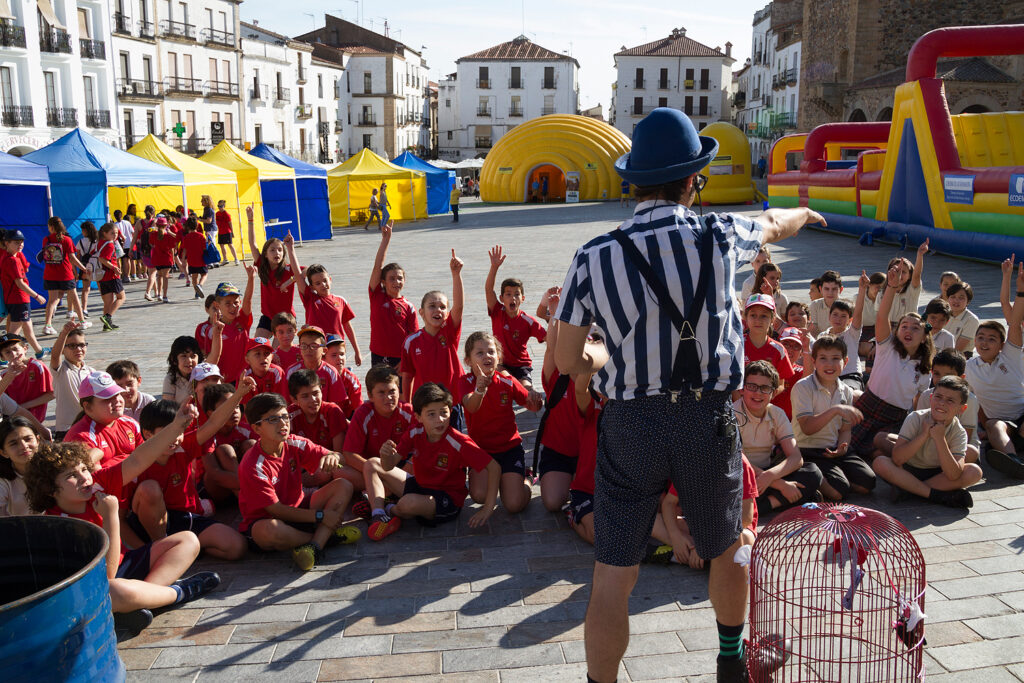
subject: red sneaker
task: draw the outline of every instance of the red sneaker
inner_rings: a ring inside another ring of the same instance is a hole
[[[368,532],[368,536],[371,540],[380,541],[398,530],[401,525],[401,519],[397,517],[391,517],[385,514],[374,518],[374,521],[369,525]]]

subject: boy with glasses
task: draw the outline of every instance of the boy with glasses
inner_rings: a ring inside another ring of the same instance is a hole
[[[313,370],[320,379],[322,393],[325,400],[339,405],[347,403],[348,393],[340,373],[325,361],[327,336],[321,327],[307,325],[300,329],[298,333],[300,360],[290,367],[285,369],[285,377],[286,381],[296,372],[302,369]]]

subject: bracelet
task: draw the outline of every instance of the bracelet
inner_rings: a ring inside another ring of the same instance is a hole
[[[1017,297],[1024,297],[1024,292],[1020,291],[1017,291],[1016,294]]]
[[[486,389],[485,387],[482,391],[478,388],[474,389],[474,393],[482,396],[486,394]]]

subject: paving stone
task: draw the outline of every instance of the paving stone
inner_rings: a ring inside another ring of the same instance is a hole
[[[967,620],[964,624],[985,639],[991,640],[1024,635],[1024,613],[1017,613],[1008,615]]]
[[[1006,669],[995,667],[966,671],[959,671],[955,673],[947,673],[927,676],[928,683],[1021,683],[1019,679]]]
[[[966,561],[962,563],[978,574],[1000,574],[1015,571],[1024,571],[1024,555],[1009,555]]]
[[[960,644],[981,640],[983,638],[963,622],[955,621],[933,623],[930,618],[926,620],[926,636],[929,648]]]
[[[380,656],[353,657],[342,659],[328,659],[323,661],[319,675],[318,681],[348,681],[358,679],[379,679],[380,674],[391,675],[405,679],[422,674],[435,674],[441,671],[441,654],[434,652],[406,654],[392,654]]]
[[[933,582],[975,576],[983,572],[977,572],[968,567],[966,563],[956,562],[945,562],[936,564],[929,564],[926,568],[926,574],[928,582]]]
[[[681,640],[686,651],[693,652],[712,649],[717,650],[719,646],[719,640],[717,628],[690,629],[676,632],[677,637]]]
[[[538,622],[523,624],[516,624],[512,626],[503,642],[503,646],[515,648],[540,643],[575,641],[581,641],[584,637],[584,625],[581,621],[574,620],[563,622]]]
[[[1024,612],[1024,591],[1015,591],[1013,592],[999,594],[998,599],[1007,605],[1016,612]]]
[[[988,595],[992,595],[1024,589],[1024,573],[1018,571],[1001,574],[996,574],[937,582],[929,585],[950,599]]]
[[[433,612],[417,614],[407,617],[388,617],[384,616],[350,619],[346,623],[344,632],[346,636],[411,633],[433,631],[450,631],[456,628],[456,617],[455,612]]]
[[[276,645],[257,643],[255,644],[231,644],[211,646],[196,646],[188,648],[164,648],[152,665],[152,669],[188,666],[233,666],[241,664],[264,664],[270,662]]]
[[[624,665],[632,680],[640,680],[671,677],[682,677],[715,672],[717,652],[709,650],[694,653],[686,652],[679,653],[636,657],[624,659]]]
[[[1024,636],[1005,638],[998,640],[985,640],[966,644],[935,648],[929,648],[929,654],[939,662],[942,666],[951,671],[961,671],[981,668],[987,666],[1017,663],[1024,661]]]
[[[563,683],[567,681],[581,681],[586,679],[586,664],[575,663],[508,669],[503,669],[500,673],[500,683]],[[620,675],[619,680],[626,680]]]
[[[271,641],[320,639],[341,636],[343,632],[344,622],[337,619],[323,619],[319,620],[297,622],[242,624],[236,626],[229,642],[234,643],[251,643]]]
[[[437,550],[423,551],[389,552],[388,557],[390,566],[433,564],[440,562],[479,562],[484,558],[482,549],[474,548],[453,551],[443,548]],[[424,539],[434,541],[439,541],[443,544],[444,540],[436,539]]]
[[[154,647],[126,649],[120,644],[118,653],[127,670],[132,671],[149,669],[161,652],[162,648]]]
[[[278,642],[273,660],[275,662],[299,660],[313,660],[367,656],[386,654],[391,650],[392,635],[371,635],[370,636],[334,637],[311,641],[290,640]]]
[[[496,670],[489,672],[473,672],[427,675],[419,676],[387,678],[376,678],[372,683],[497,683],[501,680],[499,674]]]
[[[704,628],[715,625],[715,618],[713,609],[696,609],[634,615],[630,617],[630,634],[650,633],[683,630],[693,628]]]
[[[555,556],[533,557],[527,559],[528,571],[533,572],[558,571],[569,569],[587,569],[592,573],[594,565],[593,558],[581,555],[562,555]]]
[[[564,585],[550,586],[536,590],[523,591],[523,604],[547,604],[578,600],[587,600],[590,596],[590,585],[574,585]]]
[[[140,648],[185,647],[196,645],[218,645],[227,643],[235,628],[234,624],[221,626],[201,626],[191,627],[157,628],[150,627],[144,630],[133,639],[119,643],[119,649]]]
[[[418,598],[415,610],[423,612],[445,612],[454,610],[466,614],[478,614],[499,608],[513,606],[522,604],[522,593],[518,590],[490,590],[479,593],[460,593],[442,597],[426,596]]]
[[[182,609],[173,609],[154,615],[154,619],[149,628],[162,628],[185,627],[192,626],[196,624],[202,615],[203,609],[194,609],[184,608]]]
[[[1018,495],[1000,498],[998,502],[1002,507],[1009,509],[1015,509],[1024,508],[1024,495]]]
[[[411,597],[391,597],[393,598],[367,599],[352,601],[320,602],[310,604],[307,619],[314,620],[325,618],[347,619],[355,617],[412,615],[415,611],[415,599]]]
[[[136,671],[128,670],[126,680],[132,683],[162,683],[166,682],[179,683],[189,683],[195,681],[201,669],[198,667],[184,667],[180,668],[175,668],[154,670]]]
[[[1006,614],[1012,612],[1012,608],[995,597],[986,596],[982,597],[943,601],[936,603],[926,602],[925,610],[930,623],[961,620]]]
[[[265,665],[239,665],[223,667],[205,667],[200,672],[196,682],[227,683],[235,683],[242,681],[260,683],[308,683],[317,680],[317,675],[321,665],[320,661],[301,661],[280,664],[276,663]]]
[[[941,531],[937,532],[939,536],[953,545],[973,543],[980,541],[1016,538],[1021,535],[1021,527],[1015,524],[1003,524],[992,527],[978,527],[948,531]]]
[[[298,622],[304,620],[310,604],[304,603],[299,604],[274,605],[251,608],[248,604],[233,607],[213,608],[204,610],[203,615],[198,623],[203,625],[218,624],[272,623],[283,622]]]
[[[458,629],[535,622],[543,622],[568,621],[570,617],[568,608],[563,604],[558,605],[535,605],[499,608],[488,613],[472,615],[458,614],[457,619]]]
[[[631,635],[624,658],[654,655],[679,653],[683,651],[682,643],[674,632]],[[584,643],[581,639],[576,641],[564,642],[561,645],[565,662],[586,662],[586,656]]]
[[[1006,549],[994,541],[987,541],[983,542],[958,544],[922,549],[922,554],[928,566],[934,563],[971,560],[996,556],[1003,556],[1007,554]]]
[[[383,583],[374,583],[368,584],[368,589],[364,597],[371,599],[390,598],[399,595],[403,597],[434,596],[461,593],[467,593],[471,591],[471,585],[457,578],[426,581],[416,581],[402,580]]]
[[[453,578],[459,578],[465,580],[477,580],[489,577],[499,577],[512,576],[527,571],[525,559],[511,557],[504,561],[496,561],[461,564],[438,564],[420,568],[429,570],[428,580]]]
[[[443,672],[454,672],[496,669],[501,670],[520,667],[538,666],[564,663],[559,644],[540,644],[513,650],[499,648],[484,648],[468,650],[445,651],[442,655]]]
[[[462,649],[473,649],[503,646],[507,629],[503,626],[477,628],[461,628],[456,631],[404,633],[397,633],[394,637],[393,652],[444,651]]]
[[[1024,508],[1017,508],[1015,509],[1003,510],[996,512],[987,512],[977,513],[972,509],[971,516],[971,520],[977,524],[988,527],[997,525],[1024,522]]]

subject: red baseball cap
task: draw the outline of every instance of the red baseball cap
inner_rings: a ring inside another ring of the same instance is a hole
[[[775,302],[773,297],[765,294],[752,294],[747,300],[745,306],[745,311],[754,306],[763,306],[774,312],[776,308]]]
[[[264,337],[249,338],[245,352],[247,355],[249,352],[258,348],[264,348],[273,353],[273,348],[269,340]]]
[[[802,345],[803,341],[803,337],[800,330],[797,328],[791,326],[782,328],[779,333],[779,342],[794,341]]]

